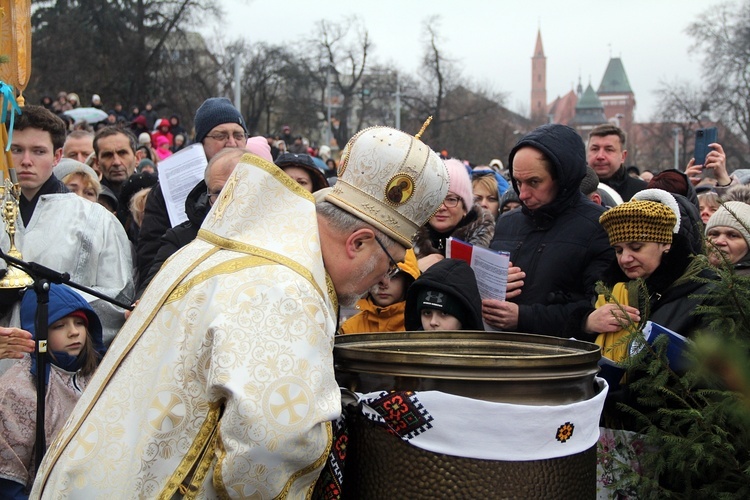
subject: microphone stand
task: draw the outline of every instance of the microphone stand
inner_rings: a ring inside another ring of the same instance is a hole
[[[36,429],[35,458],[36,470],[38,471],[46,450],[46,437],[44,432],[46,385],[46,376],[48,325],[48,308],[50,283],[65,284],[89,294],[124,309],[132,311],[133,306],[120,302],[86,286],[71,281],[69,273],[60,273],[49,268],[33,262],[27,262],[9,255],[0,250],[0,257],[8,264],[23,270],[33,279],[33,286],[37,296],[37,308],[35,318],[36,342],[35,351],[37,363],[37,371],[36,376],[37,392]]]

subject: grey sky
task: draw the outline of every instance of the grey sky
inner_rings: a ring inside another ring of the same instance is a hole
[[[584,88],[590,80],[597,89],[611,54],[621,57],[637,100],[636,117],[637,121],[648,121],[658,104],[653,93],[662,83],[692,78],[697,81],[701,74],[701,57],[691,51],[692,40],[685,31],[687,26],[708,9],[719,4],[720,0],[631,0],[627,2],[576,0],[524,0],[520,1],[440,0],[427,1],[385,0],[366,2],[335,0],[287,0],[277,3],[241,0],[220,0],[227,14],[225,37],[244,37],[250,41],[292,45],[314,31],[316,21],[325,18],[337,22],[354,13],[363,19],[374,45],[373,56],[380,62],[388,62],[405,72],[416,73],[422,53],[423,20],[439,14],[443,49],[447,56],[460,61],[463,74],[490,89],[508,93],[507,105],[511,110],[527,112],[529,107],[531,60],[538,28],[541,28],[547,64],[548,101],[573,89],[580,75]]]

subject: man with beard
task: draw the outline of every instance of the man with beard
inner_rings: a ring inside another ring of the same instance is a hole
[[[439,156],[414,137],[388,127],[373,127],[360,132],[348,143],[336,187],[319,192],[317,200],[269,161],[246,154],[235,168],[203,224],[197,238],[167,261],[159,278],[151,283],[40,467],[31,497],[51,498],[162,497],[189,495],[201,498],[231,497],[254,498],[308,498],[331,445],[331,422],[341,412],[340,391],[334,377],[332,351],[339,305],[352,304],[403,259],[413,234],[432,215],[448,191],[448,174]],[[414,184],[408,195],[395,199],[385,198],[391,183],[406,177]]]

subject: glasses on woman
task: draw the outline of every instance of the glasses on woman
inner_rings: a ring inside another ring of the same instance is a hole
[[[398,264],[388,251],[384,245],[376,235],[374,239],[387,255],[390,261],[390,265],[388,270],[385,274],[389,279],[394,277],[400,270]]]
[[[444,199],[443,204],[448,208],[454,208],[458,205],[461,200],[459,197],[450,195]]]
[[[233,132],[231,135],[227,132],[218,132],[213,134],[204,136],[220,142],[227,142],[231,136],[236,142],[243,143],[246,141],[247,137],[243,132]]]

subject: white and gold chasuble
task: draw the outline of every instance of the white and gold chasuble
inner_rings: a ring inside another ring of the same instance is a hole
[[[313,197],[272,164],[253,155],[245,155],[231,176],[195,240],[167,261],[118,335],[60,435],[50,447],[36,479],[31,498],[169,498],[180,495],[202,498],[300,498],[308,495],[328,454],[331,438],[330,422],[340,413],[340,393],[334,377],[332,355],[336,316],[335,292],[323,266]]]

